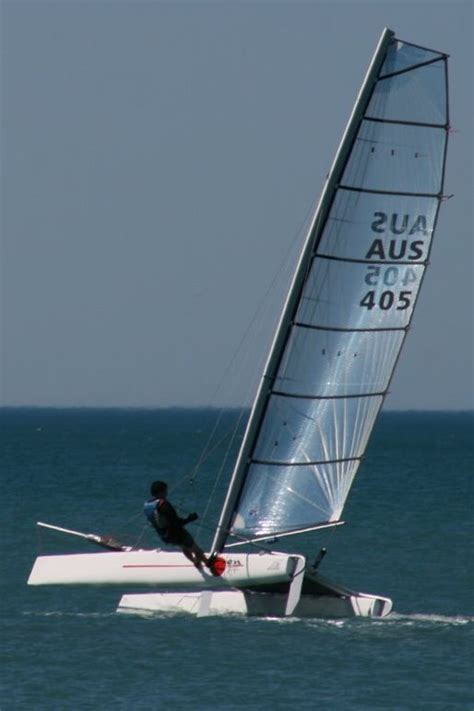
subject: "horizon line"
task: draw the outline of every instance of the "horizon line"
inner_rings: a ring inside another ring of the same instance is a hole
[[[151,411],[184,410],[216,411],[223,410],[250,410],[252,405],[180,405],[176,404],[164,405],[77,405],[73,404],[63,405],[52,404],[50,405],[12,404],[4,405],[0,405],[0,411],[7,410],[109,410],[125,411],[123,410],[137,411]],[[379,414],[391,412],[450,413],[474,413],[474,406],[472,407],[443,407],[431,408],[409,407],[383,408]]]

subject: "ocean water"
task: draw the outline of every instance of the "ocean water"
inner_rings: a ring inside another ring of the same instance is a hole
[[[36,554],[93,550],[87,542],[35,527],[38,520],[81,531],[112,534],[127,542],[154,545],[153,532],[144,529],[141,508],[153,478],[166,478],[171,485],[172,499],[186,512],[198,510],[202,522],[191,529],[201,543],[208,544],[238,438],[229,447],[225,436],[237,414],[226,412],[214,437],[221,442],[193,475],[217,416],[210,410],[44,410],[0,409],[0,465],[3,487],[1,554],[0,710],[70,710],[229,709],[303,709],[365,711],[369,709],[447,711],[474,710],[474,658],[473,465],[474,415],[466,413],[382,413],[344,513],[346,526],[316,535],[311,544],[315,555],[322,544],[329,548],[320,572],[337,581],[363,591],[392,597],[395,611],[385,620],[335,620],[259,619],[230,617],[196,619],[185,615],[145,618],[114,614],[122,590],[110,588],[30,588],[25,584]]]

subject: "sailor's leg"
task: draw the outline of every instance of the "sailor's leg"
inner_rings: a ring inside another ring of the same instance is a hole
[[[192,550],[196,560],[198,563],[198,565],[203,565],[201,564],[207,565],[208,561],[207,558],[204,553],[196,543],[194,541],[193,545]]]
[[[195,557],[191,548],[188,548],[183,546],[182,549],[183,554],[190,560],[193,564],[194,565],[199,568],[200,567],[197,563]]]

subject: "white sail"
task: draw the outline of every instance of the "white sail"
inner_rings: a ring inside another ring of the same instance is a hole
[[[339,521],[349,491],[388,388],[413,312],[428,260],[442,191],[448,130],[447,55],[398,41],[390,30],[384,31],[347,128],[312,225],[251,416],[214,543],[214,549],[221,549],[230,533],[235,543],[315,528]]]

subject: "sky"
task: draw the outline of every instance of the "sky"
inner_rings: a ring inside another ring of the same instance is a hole
[[[473,101],[473,2],[335,1],[186,2],[2,0],[1,5],[1,99],[0,406],[106,406],[145,407],[239,405],[246,402],[259,377],[288,282],[304,236],[303,227],[319,195],[382,28],[391,27],[401,39],[450,54],[451,133],[444,191],[455,197],[443,203],[427,275],[386,404],[386,409],[473,409]]]

